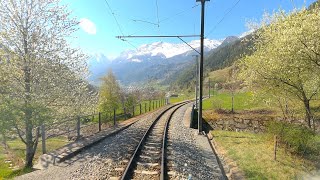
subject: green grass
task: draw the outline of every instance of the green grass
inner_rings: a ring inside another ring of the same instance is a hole
[[[236,92],[234,96],[234,109],[235,111],[239,110],[243,110],[264,109],[269,108],[264,104],[261,102],[263,101],[258,102],[253,100],[252,98],[252,94],[249,92]],[[203,102],[203,110],[222,108],[222,109],[231,110],[232,104],[232,98],[231,93],[223,92],[224,93],[218,92],[218,94],[215,90],[215,94],[210,97],[210,99],[205,99]]]
[[[172,104],[180,102],[194,98],[196,97],[194,97],[189,94],[179,94],[179,96],[177,97],[171,97],[169,98],[169,102]]]
[[[4,163],[4,162],[7,158],[4,153],[4,150],[2,146],[0,146],[0,179],[3,178],[12,178],[14,177],[32,171],[29,169],[23,169],[23,160],[25,159],[25,144],[19,139],[14,139],[16,140],[11,140],[7,142],[10,148],[9,149],[11,153],[14,157],[12,159],[10,158],[14,166],[19,165],[22,169],[15,171],[13,171],[13,170],[9,168],[9,164]],[[57,138],[52,138],[47,140],[46,142],[47,152],[49,152],[61,147],[67,144],[68,142],[66,138],[60,137],[55,137]],[[39,142],[38,147],[35,155],[34,162],[35,164],[38,159],[41,154],[42,156],[42,151],[41,142]]]
[[[247,179],[293,179],[298,177],[301,173],[310,171],[315,169],[315,164],[312,162],[306,159],[285,153],[283,149],[279,148],[277,157],[277,161],[273,160],[273,142],[271,137],[264,134],[257,134],[241,132],[218,131],[214,131],[213,134],[214,138],[218,144],[218,146],[225,150],[228,157],[229,157],[236,162],[240,169],[244,172]]]
[[[9,168],[9,164],[4,163],[4,162],[6,159],[4,155],[4,153],[2,150],[0,153],[0,179],[4,177],[5,177],[9,176],[12,172],[13,171]]]

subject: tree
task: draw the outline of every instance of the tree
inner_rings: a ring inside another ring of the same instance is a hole
[[[227,90],[231,92],[231,112],[234,113],[234,95],[236,90],[239,89],[241,82],[237,79],[237,75],[239,70],[237,66],[232,66],[228,71],[228,79],[226,83],[224,85]]]
[[[89,104],[79,104],[84,96],[88,95],[87,83],[83,80],[87,71],[86,62],[86,56],[77,49],[71,47],[69,44],[72,39],[72,35],[78,28],[78,22],[75,18],[71,18],[70,12],[67,11],[67,6],[59,6],[59,0],[0,0],[0,84],[6,86],[0,92],[4,96],[11,99],[12,106],[17,113],[17,118],[12,122],[21,140],[26,146],[26,167],[32,167],[33,158],[37,147],[39,135],[39,126],[49,120],[62,115],[64,116],[73,111],[79,111],[79,106],[85,106]]]
[[[282,11],[276,13],[269,18],[270,23],[264,23],[260,29],[256,33],[257,38],[253,47],[255,53],[242,59],[242,75],[245,79],[248,85],[252,87],[256,87],[279,97],[285,97],[290,96],[290,98],[296,99],[303,104],[307,125],[310,129],[313,121],[313,115],[310,106],[310,101],[319,93],[320,85],[320,24],[319,8],[308,10],[304,9],[300,11],[295,11],[289,14]]]
[[[101,79],[102,83],[100,88],[99,99],[99,111],[104,112],[110,113],[114,111],[112,110],[119,108],[120,102],[120,87],[117,81],[115,76],[113,74],[112,70],[110,69],[107,74],[107,75],[102,78]]]

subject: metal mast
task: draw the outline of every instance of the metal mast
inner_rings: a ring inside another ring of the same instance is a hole
[[[203,69],[204,51],[204,45],[203,47],[204,41],[204,24],[205,6],[205,2],[210,0],[196,0],[196,2],[201,2],[201,29],[200,40],[201,44],[200,49],[200,60],[199,77],[199,101],[198,118],[198,129],[199,135],[202,131],[202,108],[203,90]]]

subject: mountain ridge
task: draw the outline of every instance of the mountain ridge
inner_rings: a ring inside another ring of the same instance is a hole
[[[155,43],[145,44],[140,46],[135,50],[128,50],[124,51],[117,57],[111,60],[103,54],[94,54],[88,62],[91,75],[89,79],[93,84],[98,85],[99,83],[99,78],[101,77],[111,68],[114,72],[117,78],[124,84],[137,83],[152,79],[163,79],[164,81],[169,78],[170,74],[174,74],[174,70],[182,70],[184,66],[188,66],[193,58],[192,55],[198,54],[187,45],[183,43],[181,43],[153,42]],[[206,54],[220,45],[223,41],[215,40],[205,39],[204,48]],[[189,45],[196,49],[200,49],[200,40],[194,40],[189,42]],[[148,74],[144,74],[144,72],[148,72],[148,68],[154,70]],[[131,68],[135,68],[135,73]]]

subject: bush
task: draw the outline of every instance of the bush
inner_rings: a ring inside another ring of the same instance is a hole
[[[267,129],[269,133],[273,135],[277,135],[279,143],[283,145],[289,150],[293,153],[295,153],[301,155],[305,155],[305,153],[310,152],[311,152],[315,143],[314,136],[315,136],[314,132],[310,129],[306,127],[299,125],[292,124],[285,122],[284,122],[273,121],[268,124]]]

